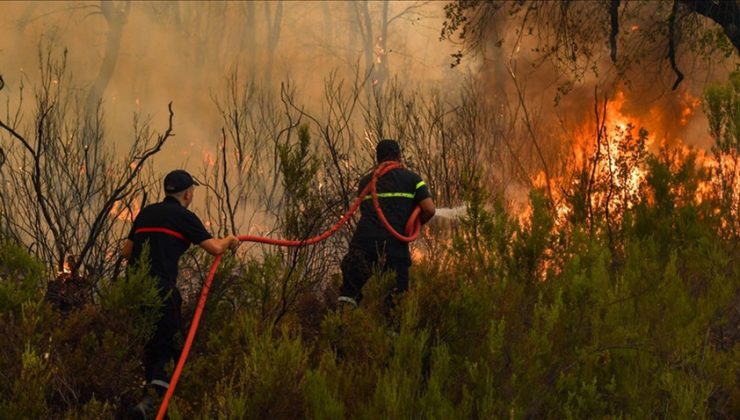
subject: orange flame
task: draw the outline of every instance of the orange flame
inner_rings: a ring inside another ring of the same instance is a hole
[[[115,201],[109,213],[110,216],[116,218],[117,220],[124,221],[132,222],[138,214],[140,210],[140,204],[136,199],[128,204],[124,203],[120,200]]]

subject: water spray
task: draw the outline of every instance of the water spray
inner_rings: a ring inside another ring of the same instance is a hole
[[[467,203],[464,203],[460,206],[450,208],[446,207],[440,207],[436,208],[435,214],[435,218],[440,217],[446,219],[455,220],[459,220],[466,216],[468,211],[468,207]]]

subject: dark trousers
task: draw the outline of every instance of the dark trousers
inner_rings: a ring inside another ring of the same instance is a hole
[[[179,350],[175,344],[175,334],[181,330],[182,325],[181,308],[182,300],[179,291],[175,288],[160,288],[160,295],[163,299],[163,305],[160,311],[160,317],[156,325],[154,334],[146,344],[144,350],[144,357],[145,377],[147,384],[153,384],[166,388],[169,381],[169,376],[165,370],[166,365],[172,360],[179,355]]]
[[[341,296],[350,297],[358,303],[362,300],[362,289],[373,273],[373,269],[382,258],[383,262],[381,268],[382,272],[394,272],[396,277],[396,286],[391,294],[386,298],[386,305],[392,305],[393,295],[403,293],[408,289],[410,264],[407,258],[390,256],[385,255],[381,257],[378,252],[372,252],[359,248],[351,247],[341,262],[341,268],[343,276],[343,282],[340,291]]]

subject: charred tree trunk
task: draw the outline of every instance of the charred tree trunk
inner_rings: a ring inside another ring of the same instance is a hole
[[[328,45],[333,45],[333,20],[330,12],[329,5],[329,1],[325,0],[322,3],[322,11],[324,19],[324,42]]]
[[[248,78],[255,78],[256,74],[256,28],[255,9],[254,2],[244,2],[245,24],[243,28],[242,45],[242,50],[246,51]]]
[[[718,1],[702,0],[676,0],[692,11],[708,18],[720,25],[738,53],[740,54],[740,5],[737,0],[722,0]]]
[[[276,2],[276,8],[274,14],[272,12],[271,1],[265,1],[264,5],[265,21],[267,26],[266,30],[267,50],[267,57],[264,76],[265,85],[269,88],[272,82],[272,75],[274,63],[274,56],[280,36],[283,10],[283,2],[281,0]]]
[[[349,35],[347,39],[347,63],[351,66],[358,62],[357,51],[357,36],[358,26],[350,23],[348,30]],[[356,17],[357,13],[356,4],[351,2],[347,2],[346,4],[348,16],[348,21],[352,23],[352,19]]]
[[[98,104],[102,99],[105,90],[114,72],[120,48],[123,28],[126,24],[130,8],[130,3],[126,2],[119,8],[109,1],[100,1],[100,9],[108,24],[109,30],[106,40],[106,45],[104,57],[97,78],[88,94],[87,101],[87,111],[88,115],[95,113]]]
[[[374,49],[372,21],[370,16],[368,3],[366,0],[354,4],[355,8],[355,13],[357,21],[357,26],[360,30],[362,38],[365,61],[365,74],[368,74],[371,70],[373,66],[373,57]]]
[[[376,88],[378,89],[382,89],[383,85],[388,78],[389,74],[387,59],[388,59],[388,54],[387,45],[389,21],[388,20],[389,4],[388,0],[384,0],[383,5],[380,36],[377,40],[375,53],[377,66],[375,80],[377,81]]]

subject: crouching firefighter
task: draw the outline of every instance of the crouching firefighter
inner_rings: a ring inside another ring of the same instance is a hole
[[[362,299],[361,290],[372,274],[373,268],[377,266],[384,272],[394,272],[396,283],[394,290],[386,297],[385,306],[386,313],[391,308],[396,297],[408,289],[410,260],[409,244],[396,238],[387,230],[379,219],[373,204],[372,196],[368,194],[364,198],[360,206],[361,217],[350,243],[349,251],[344,257],[341,263],[343,279],[338,303],[357,307]],[[416,173],[404,168],[397,168],[389,171],[377,180],[376,189],[381,209],[391,226],[398,232],[403,233],[407,222],[416,207],[421,206],[420,220],[423,225],[435,215],[435,206],[425,182]],[[379,142],[376,147],[376,156],[378,165],[390,161],[401,161],[400,145],[396,141],[387,139]],[[358,192],[363,190],[372,179],[372,172],[360,179]]]
[[[165,199],[161,202],[150,205],[142,209],[136,218],[121,251],[122,256],[128,259],[129,267],[138,263],[145,243],[149,245],[149,273],[157,282],[159,294],[163,302],[153,336],[145,345],[143,362],[145,369],[146,386],[143,398],[129,413],[135,418],[148,418],[156,414],[155,399],[163,396],[169,385],[169,377],[164,367],[180,353],[175,344],[174,336],[182,328],[181,309],[181,296],[176,285],[179,258],[189,247],[191,243],[198,245],[212,255],[220,255],[230,248],[236,248],[240,242],[235,236],[231,235],[219,239],[213,238],[196,215],[187,209],[193,199],[194,187],[198,185],[189,173],[183,170],[176,170],[169,173],[164,179]]]

